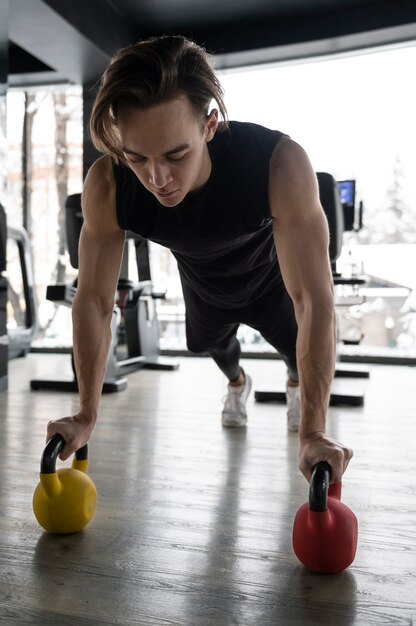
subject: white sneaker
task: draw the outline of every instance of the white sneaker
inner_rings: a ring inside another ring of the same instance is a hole
[[[224,400],[224,408],[222,412],[222,425],[225,427],[244,427],[247,423],[247,415],[245,405],[252,386],[252,381],[250,376],[245,373],[245,382],[243,385],[233,386],[228,383],[228,393]]]
[[[298,432],[300,423],[300,386],[298,385],[294,386],[287,383],[286,388],[287,417],[287,427],[290,432]]]

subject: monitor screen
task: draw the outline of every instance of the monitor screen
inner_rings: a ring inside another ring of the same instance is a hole
[[[346,180],[342,181],[338,181],[339,193],[341,204],[345,204],[351,206],[355,206],[355,180]]]
[[[354,229],[355,223],[355,180],[344,180],[342,181],[337,181],[339,193],[339,198],[343,209],[344,217],[344,230],[349,231]]]

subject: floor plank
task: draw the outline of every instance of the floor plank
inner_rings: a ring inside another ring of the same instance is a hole
[[[291,529],[296,510],[307,498],[307,483],[297,470],[297,436],[286,433],[285,406],[248,402],[249,424],[245,431],[222,430],[219,417],[226,384],[212,362],[203,358],[182,358],[177,372],[142,371],[129,375],[127,391],[103,397],[100,419],[90,446],[90,472],[99,493],[97,515],[83,532],[68,536],[53,536],[43,532],[34,518],[31,505],[48,420],[71,413],[77,406],[76,397],[68,393],[29,390],[30,378],[70,376],[68,356],[34,354],[10,362],[9,391],[0,393],[0,625],[126,625],[242,626],[261,625],[410,625],[416,622],[416,542],[414,523],[416,510],[415,399],[415,368],[372,365],[370,380],[344,380],[342,386],[365,390],[365,407],[330,407],[327,432],[354,447],[355,454],[343,483],[343,499],[355,512],[359,521],[359,542],[356,560],[348,570],[335,576],[319,576],[302,568],[291,548]],[[256,389],[284,388],[284,373],[281,361],[247,360],[242,363],[254,379]]]

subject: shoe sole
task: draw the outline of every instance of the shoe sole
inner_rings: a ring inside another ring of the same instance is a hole
[[[246,426],[248,421],[246,417],[245,420],[233,421],[229,421],[225,419],[222,419],[222,426],[226,428],[241,428]]]

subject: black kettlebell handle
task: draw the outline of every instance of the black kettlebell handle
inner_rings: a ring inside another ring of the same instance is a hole
[[[59,434],[55,434],[48,442],[43,452],[41,460],[41,468],[40,470],[42,474],[50,474],[56,472],[56,463],[58,455],[65,445],[65,439]],[[88,459],[88,444],[85,445],[75,452],[75,459],[81,461]]]
[[[309,497],[309,509],[314,512],[325,512],[327,509],[327,499],[329,486],[329,482],[331,474],[331,466],[326,462],[323,461],[318,463],[314,468],[310,482]]]

